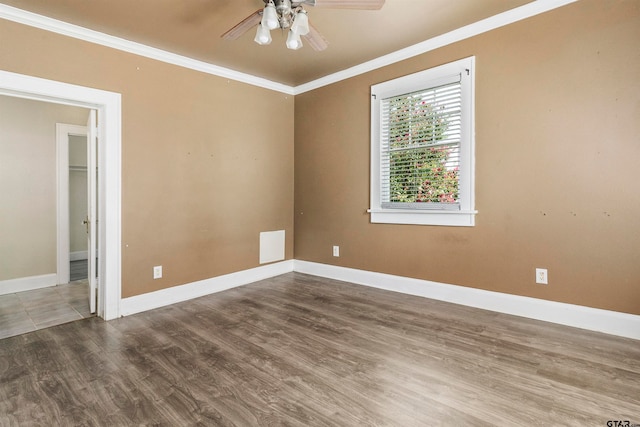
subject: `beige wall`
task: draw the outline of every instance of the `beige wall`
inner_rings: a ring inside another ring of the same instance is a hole
[[[60,81],[122,93],[122,296],[126,297],[259,266],[259,232],[285,229],[287,238],[285,257],[291,260],[293,252],[293,98],[283,94],[174,66],[13,23],[0,20],[0,69]],[[163,279],[152,280],[152,270],[154,265],[163,265]]]
[[[123,106],[122,295],[126,297],[257,266],[259,231],[287,230],[286,258],[292,259],[295,216],[295,258],[640,314],[640,264],[638,258],[640,195],[635,185],[640,147],[639,74],[640,4],[635,0],[617,1],[582,0],[577,3],[331,86],[297,96],[295,104],[290,96],[211,76],[0,20],[0,69],[122,93]],[[463,228],[371,224],[365,211],[369,205],[369,85],[471,55],[477,56],[476,121],[477,227]],[[549,268],[550,286],[533,285],[534,267]],[[164,279],[152,281],[152,265],[164,265]],[[341,245],[341,258],[330,256],[333,244]],[[294,201],[294,116],[295,120],[295,211]]]
[[[81,125],[86,123],[87,113],[85,109],[4,96],[0,96],[0,280],[4,280],[56,273],[56,123],[63,123]]]
[[[87,251],[88,247],[87,238],[87,230],[86,225],[82,223],[86,219],[88,210],[87,199],[87,138],[84,136],[69,135],[69,163],[70,167],[69,176],[69,236],[70,252],[82,252]]]
[[[606,309],[640,314],[640,193],[637,186],[640,154],[640,1],[583,0],[576,3],[372,72],[296,97],[295,258]],[[476,207],[479,211],[474,228],[371,224],[366,210],[369,206],[369,91],[371,85],[471,55],[476,55]],[[534,284],[534,268],[549,268],[549,286]],[[340,245],[341,257],[332,257],[331,245]]]

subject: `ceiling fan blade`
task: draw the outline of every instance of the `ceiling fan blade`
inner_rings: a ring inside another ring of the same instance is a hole
[[[250,15],[242,21],[226,32],[220,36],[226,40],[234,40],[238,38],[261,21],[263,9],[258,9],[257,11]]]
[[[302,3],[318,7],[326,8],[347,9],[374,10],[381,9],[385,2],[385,0],[305,0],[300,3]]]
[[[328,43],[324,37],[320,34],[316,28],[309,24],[309,33],[303,36],[306,40],[311,48],[317,51],[323,51],[328,47]]]

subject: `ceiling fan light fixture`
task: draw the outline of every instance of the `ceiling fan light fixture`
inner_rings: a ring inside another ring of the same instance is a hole
[[[287,48],[292,50],[296,50],[300,49],[303,45],[301,39],[300,34],[298,34],[292,30],[290,30],[288,34],[288,35],[286,43]]]
[[[270,44],[272,40],[269,29],[264,26],[260,24],[259,23],[256,35],[254,39],[254,41],[260,45],[266,45]]]
[[[292,31],[301,36],[307,35],[310,31],[308,17],[306,11],[301,9],[296,13],[291,29]]]
[[[264,7],[257,10],[220,36],[226,40],[235,40],[242,36],[251,28],[258,25],[257,32],[254,41],[261,45],[269,45],[272,41],[270,31],[279,28],[288,32],[286,47],[294,51],[303,47],[301,37],[305,37],[310,47],[316,51],[322,51],[326,49],[328,44],[324,38],[310,22],[306,11],[303,6],[316,6],[343,9],[378,10],[384,5],[385,0],[262,0]]]
[[[262,26],[269,30],[277,29],[280,25],[276,8],[273,2],[269,1],[264,8],[261,23]]]

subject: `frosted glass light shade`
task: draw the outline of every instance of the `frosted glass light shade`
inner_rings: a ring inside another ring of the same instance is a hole
[[[272,30],[277,28],[280,26],[275,6],[273,2],[269,2],[265,7],[263,13],[262,19],[261,21],[261,25],[269,30]]]
[[[300,49],[302,46],[302,42],[300,36],[301,35],[297,33],[292,30],[290,30],[288,34],[287,40],[286,43],[287,48],[294,50]]]
[[[272,39],[269,30],[261,24],[259,24],[258,27],[256,35],[254,39],[255,42],[261,45],[267,45],[271,43]]]
[[[298,34],[302,36],[308,34],[310,30],[309,29],[308,15],[304,12],[298,12],[295,16],[295,18],[291,28],[291,30]]]

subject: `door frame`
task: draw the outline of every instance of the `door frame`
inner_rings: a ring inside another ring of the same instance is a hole
[[[121,122],[121,94],[0,70],[0,94],[10,96],[67,105],[77,106],[97,110],[98,120],[98,195],[99,199],[98,204],[100,222],[98,224],[98,253],[101,260],[98,273],[101,282],[98,291],[97,315],[107,320],[120,317],[121,288]]]
[[[69,136],[87,136],[87,130],[86,126],[75,125],[62,123],[56,123],[56,156],[57,178],[57,284],[64,284],[70,282],[70,229],[69,220],[70,216],[69,205],[70,198],[69,183]]]

